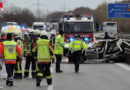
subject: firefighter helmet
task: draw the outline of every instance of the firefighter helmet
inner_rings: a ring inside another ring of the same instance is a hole
[[[46,31],[42,31],[40,35],[40,36],[44,35],[47,36],[47,32]]]
[[[34,29],[30,30],[29,34],[34,34],[34,30],[32,30]]]
[[[41,31],[37,29],[38,30],[34,30],[34,35],[40,35]]]

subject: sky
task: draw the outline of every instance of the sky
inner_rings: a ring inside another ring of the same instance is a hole
[[[65,11],[73,10],[74,9],[78,7],[85,6],[83,7],[88,7],[92,9],[98,8],[96,7],[103,2],[114,3],[112,2],[119,1],[123,1],[121,0],[39,0],[40,4],[40,10],[46,12],[44,13],[55,11],[63,11],[65,6]],[[36,5],[38,0],[7,0],[7,5],[5,6],[13,5],[24,8],[28,8],[34,11],[38,10],[37,9],[37,5]]]

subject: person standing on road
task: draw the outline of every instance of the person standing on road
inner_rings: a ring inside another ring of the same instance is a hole
[[[30,35],[27,40],[26,46],[25,47],[25,51],[26,61],[25,65],[24,78],[27,78],[29,75],[30,66],[32,67],[31,70],[32,68],[32,72],[31,75],[32,73],[32,78],[36,78],[36,59],[34,59],[33,50],[34,45],[33,47],[34,43],[34,39],[35,40],[34,36],[34,32],[32,30],[29,35]],[[31,65],[31,64],[32,64],[33,65]]]
[[[87,47],[86,48],[86,43],[80,39],[80,35],[76,34],[75,33],[75,37],[74,41],[71,41],[69,45],[69,49],[71,52],[73,59],[72,57],[75,67],[75,72],[77,73],[79,70],[80,58],[81,54],[84,54]]]
[[[17,57],[16,62],[14,75],[14,79],[22,79],[22,64],[21,66],[22,61],[18,58],[20,57]],[[17,43],[19,46],[21,50],[22,56],[23,54],[23,44],[21,36],[20,38],[20,33],[18,31],[14,31],[16,32],[13,32],[13,38],[16,43],[17,41]]]
[[[52,47],[54,50],[55,40],[55,36],[54,32],[51,32],[50,43],[51,41]],[[55,61],[53,57],[52,63],[56,62]]]
[[[63,51],[64,45],[64,40],[62,36],[63,32],[63,31],[60,30],[58,35],[56,37],[55,41],[54,50],[56,58],[56,71],[57,73],[61,73],[64,72],[60,69],[60,65],[62,60]]]
[[[6,85],[11,86],[13,86],[13,71],[15,67],[17,56],[18,53],[19,58],[22,60],[21,50],[17,43],[13,41],[12,40],[12,34],[7,34],[7,41],[4,41],[0,48],[1,48],[0,56],[3,57],[4,57],[5,62],[4,62],[6,67],[6,71],[8,76],[7,78]]]
[[[54,50],[53,52],[52,46],[49,40],[48,41],[47,33],[43,31],[42,30],[40,38],[37,42],[37,59],[39,71],[38,72],[36,82],[36,86],[40,86],[41,81],[43,77],[43,74],[47,75],[46,76],[47,84],[50,85],[52,84],[52,78],[50,69],[51,65],[51,60],[53,55],[54,57]]]

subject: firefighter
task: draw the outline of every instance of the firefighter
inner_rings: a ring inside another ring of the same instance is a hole
[[[26,33],[24,34],[23,45],[24,50],[23,52],[24,58],[25,56],[26,47],[28,38],[28,33]]]
[[[37,63],[37,58],[36,51],[37,53],[36,48],[36,42],[39,38],[40,40],[40,30],[35,30],[34,34],[35,36],[35,38],[33,44],[33,51],[32,49],[33,55],[34,60],[35,58],[36,64],[36,76],[38,72],[39,71]]]
[[[30,74],[32,74],[32,78],[35,78],[36,76],[36,61],[33,57],[33,51],[32,53],[33,49],[33,42],[35,38],[34,37],[34,31],[30,31],[29,38],[28,36],[27,42],[25,46],[25,51],[26,61],[25,65],[24,78],[27,78],[29,75],[29,71],[30,65],[32,66],[31,69],[32,69],[32,73]],[[32,64],[33,65],[31,65],[31,64]]]
[[[47,33],[43,31],[42,33],[41,31],[41,35],[40,38],[37,42],[37,55],[38,65],[39,71],[37,75],[36,84],[36,86],[40,86],[40,83],[42,79],[43,75],[44,71],[46,75],[47,84],[50,85],[52,84],[52,78],[50,70],[51,64],[51,56],[53,56],[54,55],[53,50],[51,47],[51,44],[49,40],[48,41]]]
[[[51,32],[50,43],[51,41],[53,47],[54,49],[55,40],[55,36],[54,32]]]
[[[21,65],[22,61],[20,61],[19,57],[17,57],[16,62],[15,68],[14,77],[16,79],[22,79],[22,69]],[[13,34],[13,38],[16,43],[17,41],[17,43],[19,46],[21,50],[23,56],[23,44],[21,36],[20,38],[20,33],[18,31],[14,31]]]
[[[51,41],[52,47],[53,48],[54,48],[55,42],[55,36],[54,32],[51,32],[50,43]],[[54,58],[53,56],[52,63],[54,63],[55,62]]]
[[[62,36],[63,32],[63,31],[60,30],[58,35],[56,37],[55,41],[54,50],[56,58],[56,71],[57,73],[61,73],[64,72],[60,69],[60,65],[62,60],[63,50],[64,44],[64,40]]]
[[[71,41],[69,45],[69,49],[71,52],[73,59],[72,57],[75,67],[75,71],[77,74],[79,70],[80,58],[81,54],[83,54],[85,53],[86,47],[86,43],[80,39],[80,35],[76,34],[75,33],[75,37],[74,41]],[[84,53],[82,53],[82,52],[83,52]]]
[[[13,71],[16,63],[17,55],[18,53],[19,58],[22,60],[21,50],[17,43],[13,41],[12,40],[12,34],[9,34],[8,32],[7,37],[7,41],[4,41],[2,46],[1,44],[1,49],[0,56],[2,57],[3,55],[5,62],[3,63],[5,63],[7,75],[8,75],[7,78],[6,85],[11,86],[13,86]]]

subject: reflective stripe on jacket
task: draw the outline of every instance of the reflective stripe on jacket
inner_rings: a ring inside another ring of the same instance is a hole
[[[60,34],[57,36],[56,35],[55,43],[54,47],[55,45],[54,50],[55,54],[63,54],[64,41],[64,40]]]
[[[69,50],[73,51],[82,50],[80,49],[86,50],[87,46],[86,48],[86,43],[83,41],[79,39],[75,39],[74,41],[70,42],[69,46]]]
[[[39,39],[37,42],[37,55],[38,63],[43,62],[51,62],[51,57],[50,52],[53,53],[53,52],[49,44],[49,40],[45,39]]]
[[[16,49],[17,43],[13,41],[5,41],[3,42],[4,48],[4,55],[5,63],[7,64],[8,63],[15,64],[16,62]]]

